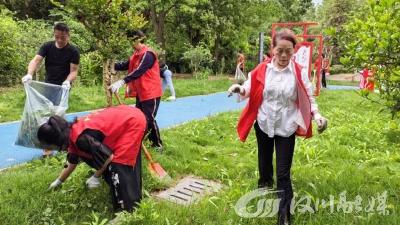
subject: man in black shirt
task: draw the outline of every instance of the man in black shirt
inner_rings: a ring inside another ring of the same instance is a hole
[[[54,27],[54,41],[47,42],[42,45],[34,58],[29,62],[27,75],[22,78],[23,83],[32,81],[32,76],[45,57],[45,82],[58,85],[62,85],[62,87],[69,90],[71,86],[71,82],[77,77],[80,57],[79,50],[74,46],[69,43],[70,38],[68,25],[62,23],[57,23]],[[43,156],[48,156],[52,154],[52,151],[44,150]]]
[[[54,35],[55,41],[45,42],[40,48],[37,54],[30,62],[28,66],[28,71],[27,75],[22,78],[22,82],[28,82],[32,79],[32,75],[36,70],[41,62],[45,57],[45,68],[46,72],[45,77],[45,82],[53,84],[61,85],[68,90],[71,86],[71,83],[76,77],[78,73],[78,68],[80,57],[79,50],[74,46],[69,43],[70,37],[69,33],[69,29],[67,25],[63,23],[57,23],[54,27]]]

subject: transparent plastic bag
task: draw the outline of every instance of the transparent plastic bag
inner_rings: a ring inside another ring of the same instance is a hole
[[[238,64],[236,68],[235,75],[235,79],[236,83],[240,84],[244,84],[243,83],[246,79],[246,77],[240,68],[240,64]]]
[[[49,146],[41,144],[38,140],[37,135],[38,128],[44,123],[46,122],[49,117],[55,115],[64,116],[66,111],[68,108],[68,104],[69,90],[65,89],[58,85],[34,81],[24,84],[24,88],[26,93],[26,99],[23,113],[20,127],[17,139],[15,143],[17,145],[33,148],[45,149],[54,149],[56,146]]]

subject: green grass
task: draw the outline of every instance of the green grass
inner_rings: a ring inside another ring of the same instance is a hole
[[[327,84],[328,86],[331,85],[335,85],[350,86],[358,86],[359,84],[359,82],[355,81],[341,81],[331,80],[327,80]]]
[[[311,140],[297,139],[292,172],[294,191],[301,197],[310,196],[314,205],[316,199],[328,200],[331,194],[338,203],[340,193],[346,191],[347,201],[354,201],[358,194],[362,199],[363,208],[368,207],[368,199],[387,190],[387,209],[390,215],[368,214],[363,210],[358,213],[344,213],[335,209],[333,213],[321,208],[315,213],[300,214],[297,210],[294,219],[294,224],[310,225],[355,224],[400,224],[399,210],[400,170],[400,130],[399,121],[391,121],[388,112],[377,113],[381,107],[359,97],[354,91],[323,91],[318,99],[322,114],[329,119],[329,129],[321,135],[316,134]],[[176,181],[189,174],[222,182],[225,187],[219,194],[206,198],[197,204],[189,207],[184,207],[161,201],[148,197],[151,192],[164,187],[149,176],[147,169],[143,166],[144,175],[143,180],[145,198],[136,213],[122,215],[123,224],[271,224],[276,224],[276,217],[247,219],[239,217],[234,211],[234,207],[239,198],[256,187],[258,174],[257,169],[257,153],[254,132],[249,136],[247,143],[239,143],[235,130],[239,112],[231,112],[189,123],[170,129],[161,131],[166,148],[164,154],[153,153],[154,156]],[[58,192],[46,192],[47,188],[62,168],[64,155],[43,161],[38,160],[0,173],[0,221],[4,224],[78,224],[112,218],[108,189],[105,185],[98,190],[87,190],[84,186],[85,179],[90,176],[89,168],[82,164]],[[254,213],[256,206],[256,201],[252,205]]]
[[[231,81],[225,76],[220,77],[213,77],[213,79],[205,80],[197,80],[193,78],[189,79],[177,79],[173,80],[177,98],[188,96],[207,94],[227,90],[231,84]],[[106,107],[106,100],[104,92],[101,86],[93,86],[89,87],[83,86],[77,86],[72,88],[69,100],[69,108],[67,113],[85,111]],[[25,102],[25,93],[21,84],[20,86],[9,88],[0,88],[0,122],[20,120],[23,110]],[[164,99],[170,95],[168,88],[162,99]],[[133,99],[123,101],[128,104],[134,103]],[[120,95],[123,96],[123,90],[120,90]],[[117,104],[114,98],[114,104]]]

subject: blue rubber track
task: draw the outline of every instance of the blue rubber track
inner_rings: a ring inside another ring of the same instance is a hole
[[[197,120],[223,112],[236,111],[244,108],[246,102],[236,103],[236,96],[228,98],[226,92],[212,94],[179,98],[173,102],[161,102],[156,119],[160,128],[163,129],[194,120]],[[42,150],[23,147],[14,145],[20,125],[20,121],[13,122],[0,123],[0,169],[3,169],[15,165],[29,161],[33,159],[40,158],[42,154]],[[331,90],[357,90],[357,87],[349,86],[337,86],[331,85],[326,89]],[[67,120],[72,121],[75,117],[79,117],[88,114],[90,111],[74,113],[66,115]]]

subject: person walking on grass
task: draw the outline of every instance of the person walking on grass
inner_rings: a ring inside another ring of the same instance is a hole
[[[67,164],[55,181],[51,183],[49,189],[54,189],[62,185],[76,168],[81,159],[97,171],[85,182],[89,188],[95,188],[101,186],[100,177],[102,176],[105,181],[109,186],[113,205],[115,211],[132,211],[140,201],[142,197],[141,156],[141,146],[147,125],[145,116],[139,109],[125,105],[121,105],[92,112],[86,116],[76,119],[73,123],[69,123],[61,117],[57,116],[51,116],[44,124],[39,127],[37,135],[40,142],[44,144],[55,145],[62,151],[67,151]]]
[[[80,55],[78,48],[69,43],[70,39],[69,27],[64,23],[56,23],[53,29],[54,41],[50,41],[43,44],[36,55],[29,63],[27,74],[22,78],[22,82],[26,83],[31,81],[33,75],[36,71],[44,58],[45,60],[45,82],[47,83],[59,85],[68,90],[71,88],[71,84],[77,77],[79,67]],[[43,158],[52,155],[52,151],[45,149],[43,152]],[[56,100],[52,99],[49,93],[49,98],[54,104]]]
[[[118,71],[128,70],[128,74],[122,79],[115,82],[110,86],[110,90],[114,93],[118,93],[119,88],[127,84],[125,96],[128,97],[136,97],[136,107],[140,109],[145,115],[147,119],[148,129],[149,134],[148,138],[152,142],[152,146],[158,151],[162,152],[163,147],[157,122],[155,118],[158,110],[162,93],[160,73],[159,64],[156,53],[149,48],[144,44],[145,36],[142,31],[128,32],[128,36],[132,41],[132,47],[134,48],[134,52],[130,59],[125,61],[116,63],[114,69]]]
[[[171,96],[166,99],[168,101],[175,101],[176,99],[175,91],[172,80],[172,72],[165,63],[161,63],[160,66],[160,75],[162,79],[162,88],[163,94],[164,94],[167,87],[169,88]]]
[[[317,104],[312,93],[312,85],[306,73],[302,73],[299,65],[292,60],[297,38],[292,31],[284,29],[278,32],[273,38],[273,58],[260,64],[250,72],[249,79],[242,85],[234,84],[228,90],[228,94],[237,93],[243,99],[249,98],[247,105],[242,112],[237,127],[237,131],[240,139],[244,143],[253,125],[255,130],[258,148],[258,161],[259,173],[258,188],[273,188],[273,166],[272,162],[274,149],[276,153],[276,170],[278,195],[280,199],[278,215],[278,224],[290,224],[290,207],[293,194],[290,169],[292,164],[296,135],[308,138],[312,137],[312,129],[311,122],[312,118],[317,122],[319,132],[323,132],[327,127],[327,120],[319,112]]]

